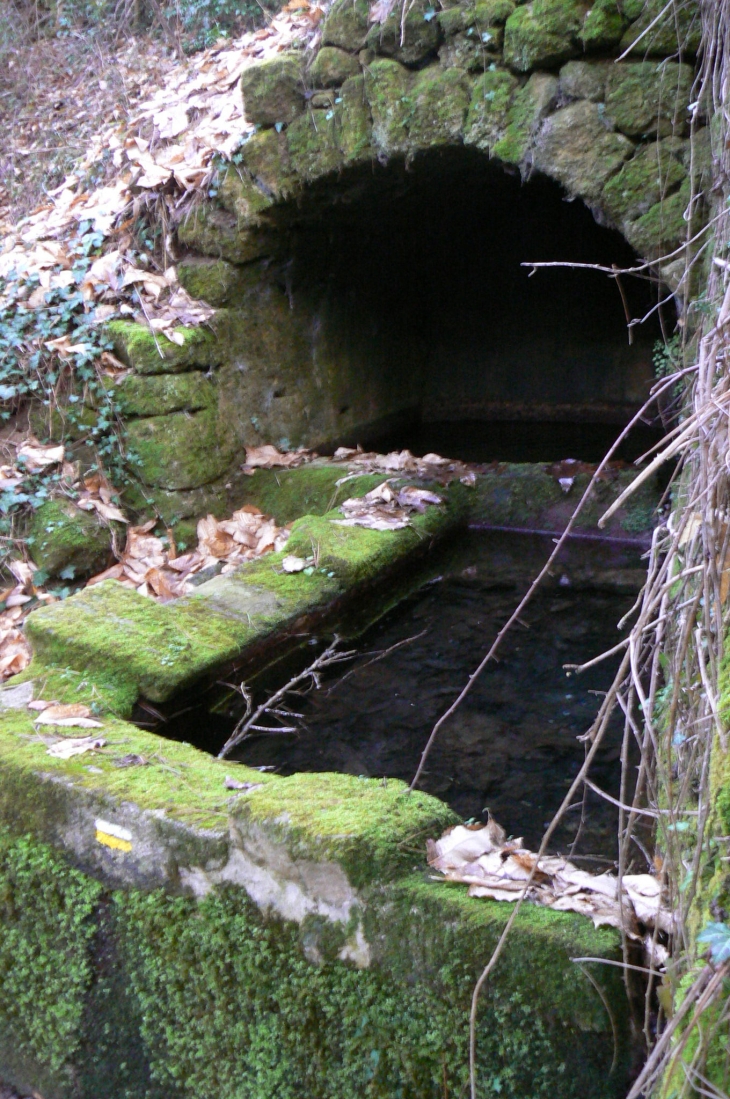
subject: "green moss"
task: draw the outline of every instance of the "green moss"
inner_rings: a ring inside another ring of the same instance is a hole
[[[340,774],[298,774],[269,784],[240,800],[233,812],[249,823],[268,823],[267,830],[281,840],[294,858],[338,861],[344,868],[352,883],[358,888],[368,883],[389,880],[423,859],[426,838],[438,834],[457,821],[456,815],[444,804],[431,796],[417,792],[410,795],[405,784],[397,780],[379,780]]]
[[[359,477],[338,487],[337,483],[348,472],[342,465],[314,462],[293,469],[259,470],[245,482],[245,502],[259,507],[265,514],[273,516],[279,525],[288,524],[305,515],[322,515],[336,507],[349,497],[362,496],[386,479],[386,474],[376,474]]]
[[[535,167],[549,177],[559,181],[570,196],[578,196],[590,203],[598,201],[605,181],[618,171],[624,161],[633,151],[632,143],[622,134],[611,132],[605,126],[600,105],[586,100],[580,100],[555,112],[547,119],[536,140],[533,160]]]
[[[246,280],[242,275],[245,269],[220,259],[205,259],[198,257],[189,257],[179,262],[176,269],[180,283],[193,298],[204,301],[213,306],[221,306],[226,304],[233,298],[237,297],[246,284]]]
[[[212,407],[215,401],[215,389],[211,382],[199,372],[180,375],[163,374],[148,376],[130,375],[118,382],[106,380],[105,385],[108,391],[113,394],[118,409],[124,416],[158,416],[182,410],[195,411]]]
[[[541,120],[545,117],[558,90],[558,82],[556,78],[544,73],[533,73],[523,88],[514,95],[505,117],[504,135],[496,142],[491,150],[491,154],[505,163],[517,165],[521,163],[527,152]]]
[[[458,68],[452,68],[445,71],[428,67],[417,77],[412,90],[413,112],[409,125],[411,148],[427,148],[432,145],[452,144],[459,143],[463,137],[464,122],[471,99],[470,82]]]
[[[625,218],[634,219],[645,213],[653,206],[666,197],[687,177],[680,162],[673,155],[667,143],[655,142],[640,149],[604,187],[602,205],[619,225]]]
[[[597,0],[587,13],[580,35],[580,39],[586,51],[610,49],[620,41],[627,23],[627,19],[623,10],[624,6],[615,0]]]
[[[657,133],[662,136],[683,130],[694,77],[692,66],[668,62],[659,64],[651,62],[622,62],[609,67],[606,103],[606,114],[622,132],[633,137]]]
[[[225,787],[225,777],[233,767],[240,780],[275,785],[284,780],[216,759],[185,744],[163,738],[102,713],[104,747],[93,753],[64,760],[48,755],[46,744],[37,737],[30,711],[0,711],[0,817],[4,825],[18,833],[31,830],[42,839],[55,842],[66,828],[74,829],[81,808],[88,808],[90,794],[111,811],[120,804],[133,804],[146,811],[165,815],[159,827],[166,828],[165,821],[191,826],[204,838],[205,831],[215,836],[226,835],[232,795]],[[141,756],[147,764],[119,767],[118,761],[129,756]],[[37,677],[36,697],[49,681]],[[69,693],[64,694],[67,700],[79,701]]]
[[[33,1087],[53,1090],[54,1094],[71,1096],[73,1089],[72,1066],[78,1046],[86,995],[91,982],[90,945],[95,932],[93,915],[102,887],[70,866],[57,854],[26,837],[13,841],[5,831],[0,831],[0,988],[0,1067],[21,1075],[28,1064],[40,1067],[44,1078],[33,1078]]]
[[[228,467],[233,456],[234,440],[222,431],[217,409],[209,407],[197,412],[178,412],[129,421],[126,431],[129,445],[138,457],[137,476],[146,483],[168,489],[190,489],[209,483],[223,474]]]
[[[339,145],[337,120],[333,109],[308,110],[308,111],[288,127],[287,138],[291,164],[301,179],[309,182],[322,176],[336,171],[342,166],[343,158]]]
[[[298,182],[290,164],[286,135],[270,129],[254,133],[243,148],[244,163],[251,176],[261,184],[278,200],[288,197],[296,187]]]
[[[507,113],[518,84],[516,78],[504,70],[495,70],[484,73],[475,80],[465,126],[465,143],[489,151],[503,135],[506,125]]]
[[[338,111],[339,141],[346,163],[369,158],[373,155],[372,144],[372,120],[365,90],[365,78],[360,75],[346,80],[340,91],[341,104]]]
[[[701,22],[699,8],[693,4],[683,4],[667,11],[661,0],[643,0],[639,17],[626,32],[620,42],[621,53],[628,50],[635,55],[667,57],[674,56],[679,52],[686,57],[694,57],[698,51],[701,39]]]
[[[347,79],[359,75],[361,66],[355,57],[345,51],[333,46],[323,46],[318,52],[308,71],[308,79],[314,88],[327,88],[339,86]]]
[[[322,39],[323,45],[335,46],[353,52],[360,50],[365,44],[367,36],[369,16],[369,6],[366,0],[335,0],[323,24]]]
[[[226,259],[235,264],[244,264],[270,254],[276,245],[276,238],[268,224],[239,224],[238,217],[211,201],[207,201],[196,206],[177,227],[178,240],[186,247],[207,256]]]
[[[257,125],[272,126],[278,123],[290,123],[305,109],[304,90],[301,75],[301,58],[295,54],[282,54],[271,59],[255,63],[242,71],[241,84],[245,114],[249,121]]]
[[[108,323],[107,330],[114,344],[115,354],[140,374],[177,373],[192,369],[216,366],[222,361],[222,355],[215,334],[206,327],[176,328],[175,332],[183,337],[183,345],[178,345],[162,335],[155,336],[147,326],[128,321],[115,320]]]
[[[189,680],[203,673],[211,664],[222,663],[237,653],[241,644],[254,633],[253,628],[190,604],[161,605],[113,581],[107,581],[81,592],[60,603],[38,610],[27,620],[26,631],[41,663],[49,666],[68,667],[87,672],[92,680],[115,684],[135,695],[141,694],[154,701],[162,701]]]
[[[657,203],[637,220],[624,224],[624,234],[639,254],[647,258],[656,258],[674,250],[686,239],[688,228],[684,215],[691,197],[691,187],[689,179],[685,179],[679,190],[675,193]]]
[[[377,149],[387,156],[406,152],[408,148],[408,127],[413,109],[411,93],[413,78],[411,73],[396,61],[386,60],[376,60],[365,69],[365,90],[370,106],[373,123],[373,141]]]
[[[111,528],[98,520],[95,512],[90,513],[79,510],[71,501],[50,500],[39,507],[33,514],[27,537],[27,543],[35,563],[51,575],[56,575],[63,570],[72,570],[70,575],[75,578],[87,576],[104,568],[111,553]],[[115,524],[116,530],[121,531],[121,524]]]
[[[417,65],[436,50],[441,36],[439,22],[433,17],[430,0],[413,0],[404,10],[394,6],[382,24],[376,22],[371,28],[367,37],[367,45],[373,52],[393,58],[407,65]]]
[[[259,215],[268,209],[272,204],[272,197],[256,184],[253,179],[236,165],[229,165],[219,180],[218,201],[223,208],[236,216],[239,228],[243,230],[250,225],[255,226],[259,224]]]
[[[533,2],[518,7],[506,22],[504,44],[504,61],[512,68],[519,72],[528,72],[536,68],[552,68],[580,53],[579,33],[582,27],[586,7],[574,0],[533,0]]]
[[[359,972],[335,959],[312,965],[301,956],[308,931],[261,915],[233,890],[208,896],[200,905],[160,895],[128,895],[117,899],[123,951],[140,1011],[153,1077],[157,1083],[193,1095],[329,1099],[362,1094],[378,1099],[441,1099],[444,1093],[461,1095],[467,1081],[468,1008],[473,982],[507,917],[505,906],[449,899],[449,890],[410,880],[381,900],[370,919],[386,951],[387,964]],[[617,953],[616,934],[584,933],[577,919],[551,913],[539,922],[530,915],[520,920],[501,965],[484,994],[479,1018],[478,1071],[480,1094],[511,1099],[560,1095],[566,1099],[619,1095],[625,1080],[626,1030],[619,1023],[619,1069],[609,1076],[612,1048],[607,1014],[589,981],[571,971],[566,952],[581,947],[594,954]],[[605,966],[596,976],[615,1012],[623,1007],[620,980]],[[562,995],[557,1005],[551,995],[558,989]]]

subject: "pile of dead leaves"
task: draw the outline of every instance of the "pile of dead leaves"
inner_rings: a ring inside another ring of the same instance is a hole
[[[386,454],[364,451],[359,448],[340,447],[334,453],[332,461],[347,463],[352,471],[340,484],[356,476],[377,473],[402,473],[414,475],[421,479],[434,481],[445,486],[456,480],[472,487],[476,481],[475,469],[470,465],[459,461],[446,458],[434,453],[429,453],[422,457],[416,457],[408,450],[396,451]]]
[[[538,860],[536,854],[525,848],[521,839],[507,840],[504,830],[492,818],[485,827],[454,826],[437,841],[427,841],[428,865],[442,873],[446,882],[468,884],[470,896],[515,903],[526,892],[526,900],[559,911],[571,911],[590,917],[596,927],[606,925],[624,929],[629,937],[643,943],[651,963],[661,963],[666,957],[666,951],[656,940],[657,931],[670,935],[674,926],[672,912],[663,904],[661,883],[649,874],[622,875],[620,890],[618,878],[610,873],[592,874],[579,868],[562,856],[543,856]]]
[[[289,528],[279,528],[274,521],[252,505],[245,505],[228,519],[219,521],[212,514],[200,520],[197,525],[198,545],[195,551],[178,556],[171,531],[163,538],[150,533],[158,521],[154,519],[141,526],[129,528],[123,556],[117,564],[89,580],[89,586],[111,578],[145,596],[154,597],[164,602],[189,594],[194,588],[193,577],[200,573],[228,573],[245,562],[283,549],[289,535]]]
[[[293,451],[280,452],[276,446],[268,444],[255,447],[246,447],[246,461],[241,467],[242,472],[252,476],[256,468],[294,468],[318,458],[317,452],[303,448]]]
[[[433,492],[413,486],[397,487],[389,481],[385,481],[362,497],[347,499],[340,507],[346,518],[332,521],[337,525],[349,527],[356,526],[380,531],[401,529],[409,525],[414,514],[424,513],[427,507],[444,503],[442,498]]]
[[[5,610],[0,613],[0,682],[24,670],[30,662],[32,654],[30,646],[21,629],[26,613],[26,605],[36,600],[52,602],[55,597],[41,588],[35,586],[33,578],[37,569],[34,564],[19,559],[10,561],[7,566],[16,583],[0,591],[0,602],[4,603]]]
[[[305,0],[292,0],[264,27],[180,61],[149,82],[126,121],[101,128],[75,169],[58,186],[47,191],[43,205],[16,225],[0,224],[0,281],[14,274],[33,288],[35,277],[41,281],[26,300],[31,308],[42,308],[47,290],[72,285],[76,280],[71,266],[81,233],[89,228],[102,237],[102,255],[92,266],[82,285],[87,310],[100,322],[117,313],[130,316],[175,342],[175,325],[200,325],[209,319],[210,309],[192,300],[178,283],[174,266],[140,268],[133,229],[145,208],[154,208],[153,217],[167,228],[174,226],[195,197],[205,193],[216,170],[215,157],[229,160],[255,127],[245,118],[240,83],[242,71],[257,60],[273,57],[296,44],[297,48],[314,44],[325,7]],[[112,173],[106,172],[105,182],[94,189],[87,184],[111,155]],[[173,240],[165,233],[165,256],[169,255]]]

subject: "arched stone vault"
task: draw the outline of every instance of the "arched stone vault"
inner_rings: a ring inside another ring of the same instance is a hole
[[[495,270],[513,253],[520,258],[632,263],[636,255],[653,260],[682,247],[691,195],[701,193],[709,159],[707,131],[695,120],[690,166],[690,103],[699,25],[690,5],[677,22],[652,24],[663,8],[653,0],[598,0],[592,9],[573,0],[483,0],[437,9],[427,0],[394,6],[382,23],[370,22],[366,0],[336,0],[323,24],[319,49],[254,64],[241,77],[245,111],[257,129],[222,175],[216,192],[179,225],[179,276],[190,292],[217,307],[211,331],[159,355],[129,323],[114,326],[118,350],[142,373],[176,375],[162,405],[135,392],[128,411],[130,439],[142,458],[141,473],[163,514],[190,515],[221,501],[243,444],[315,445],[356,436],[424,404],[458,415],[625,420],[646,389],[651,373],[651,338],[624,348],[623,315],[614,286],[595,289],[596,274],[552,291],[544,274],[538,277],[544,300],[522,288],[522,313],[509,277],[488,279],[478,257],[449,261],[439,228],[453,219],[465,252],[495,249]],[[444,342],[447,323],[434,338],[428,324],[438,306],[428,288],[443,279],[450,320],[465,347],[481,326],[483,347],[503,347],[474,390],[461,384],[480,370]],[[460,304],[451,290],[464,263],[475,282],[488,287],[491,309],[478,305],[466,281],[463,294],[475,307],[458,322]],[[517,348],[528,328],[543,332],[531,356],[507,354],[503,319]],[[557,229],[540,255],[516,247],[540,241],[525,229],[541,220]],[[675,285],[682,259],[661,269],[669,286]],[[700,200],[692,204],[693,224],[703,217]],[[514,232],[515,247],[505,238],[505,224]],[[468,209],[479,212],[472,232]],[[412,216],[407,235],[400,217]],[[429,239],[443,251],[429,254]]]

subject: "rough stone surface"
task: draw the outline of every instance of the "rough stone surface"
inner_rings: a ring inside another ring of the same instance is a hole
[[[507,111],[504,134],[496,143],[490,153],[505,163],[519,165],[524,159],[542,120],[548,113],[558,91],[558,81],[556,77],[543,73],[533,73],[525,85],[515,94]]]
[[[69,501],[50,500],[39,507],[34,513],[26,539],[35,564],[54,577],[67,570],[69,579],[89,576],[105,567],[111,553],[112,531],[110,526],[101,523],[94,512],[84,512]],[[115,523],[115,529],[119,530],[121,525]]]
[[[648,212],[652,206],[672,193],[686,177],[685,169],[672,152],[671,146],[672,138],[661,142],[653,142],[640,149],[604,187],[602,204],[615,222],[620,225],[626,219],[636,219]]]
[[[236,298],[247,284],[246,269],[221,259],[209,259],[198,257],[190,257],[177,263],[177,275],[181,284],[193,298],[200,299],[215,307],[226,305],[232,299]]]
[[[584,5],[567,0],[533,0],[533,2],[518,7],[505,23],[504,60],[512,68],[519,72],[528,72],[536,68],[552,68],[582,52],[579,36],[586,10]]]
[[[246,143],[243,149],[244,165],[260,188],[278,201],[287,197],[294,191],[298,181],[290,162],[286,134],[277,132],[274,128],[255,133]]]
[[[487,151],[491,150],[503,135],[507,124],[508,110],[518,85],[517,79],[511,74],[503,70],[487,71],[475,81],[465,126],[465,142]]]
[[[376,53],[393,58],[407,65],[417,64],[435,52],[439,44],[441,33],[440,25],[428,0],[413,0],[406,7],[404,20],[401,6],[396,4],[383,24],[373,24],[367,38],[367,45]]]
[[[146,483],[168,489],[189,489],[211,482],[225,471],[231,460],[231,447],[225,436],[216,410],[210,408],[197,412],[179,412],[130,421],[127,427],[129,445],[139,457],[138,477]]]
[[[624,235],[638,252],[648,258],[657,258],[673,251],[681,245],[686,238],[688,226],[684,216],[690,200],[690,186],[689,179],[685,179],[678,191],[654,205],[644,214],[634,222],[625,222],[623,226]]]
[[[106,389],[113,390],[115,401],[122,415],[131,417],[142,416],[157,416],[182,410],[197,411],[214,405],[216,398],[214,385],[202,374],[197,372],[180,375],[128,376],[117,383],[105,382]]]
[[[359,61],[349,53],[336,47],[330,46],[324,46],[318,52],[308,71],[308,81],[316,88],[327,88],[340,85],[349,78],[358,75],[360,71]]]
[[[609,67],[606,102],[606,116],[624,133],[633,137],[656,134],[660,136],[684,132],[687,106],[690,100],[694,72],[689,65],[666,62],[659,64],[651,62],[622,62]]]
[[[108,322],[107,331],[113,342],[116,355],[139,374],[163,374],[184,372],[190,370],[210,368],[221,363],[224,351],[212,330],[204,327],[180,328],[176,330],[184,338],[181,346],[161,335],[157,336],[145,325],[122,320]]]
[[[584,100],[557,111],[546,120],[536,142],[533,161],[536,168],[555,179],[559,180],[570,194],[579,196],[589,202],[597,201],[606,180],[617,171],[633,150],[631,142],[624,136],[607,130],[597,104]]]
[[[619,43],[627,23],[626,4],[620,4],[615,0],[597,0],[587,13],[580,35],[581,41],[585,51],[609,49]]]
[[[564,65],[560,70],[559,79],[559,89],[561,96],[578,100],[583,99],[599,102],[605,101],[608,70],[611,63],[602,61],[592,62],[573,60]]]
[[[338,127],[333,107],[329,109],[310,109],[287,129],[287,138],[291,163],[301,179],[308,181],[338,170],[342,164],[343,158],[338,139]]]
[[[378,59],[369,66],[365,74],[365,91],[369,101],[373,124],[373,142],[378,150],[387,156],[408,151],[409,138],[407,126],[412,110],[411,92],[413,80],[412,74],[395,60]]]
[[[447,145],[459,142],[463,136],[464,122],[469,106],[471,94],[470,83],[459,69],[453,68],[444,72],[428,68],[418,75],[412,90],[413,110],[409,126],[411,147],[427,147],[435,143]]]
[[[334,46],[354,52],[363,48],[367,39],[369,7],[367,0],[335,0],[323,25],[322,40],[323,46]]]
[[[339,143],[346,162],[351,163],[360,160],[369,160],[372,156],[372,120],[369,105],[367,100],[364,75],[349,78],[342,86],[340,93],[341,103],[338,116],[339,126]]]
[[[627,29],[620,42],[620,52],[628,51],[635,56],[667,57],[679,53],[686,58],[693,58],[699,49],[701,34],[701,21],[699,4],[681,4],[668,8],[662,0],[646,0],[636,21]]]
[[[301,59],[296,55],[282,55],[276,58],[257,63],[244,70],[241,79],[241,86],[246,117],[256,125],[272,125],[290,122],[303,111],[305,103],[301,72]]]

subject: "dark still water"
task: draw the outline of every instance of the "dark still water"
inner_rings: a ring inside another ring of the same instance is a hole
[[[577,738],[588,729],[617,665],[613,658],[578,676],[567,677],[563,664],[589,661],[621,640],[616,624],[632,605],[641,574],[638,551],[599,543],[573,542],[546,588],[536,596],[456,714],[444,725],[429,759],[421,787],[447,801],[463,818],[485,819],[487,809],[510,832],[535,847],[582,761],[585,747]],[[324,682],[321,689],[291,702],[304,717],[296,735],[254,738],[240,746],[232,757],[250,765],[272,767],[284,775],[299,771],[328,771],[411,780],[432,725],[455,698],[552,547],[550,538],[470,532],[439,554],[420,588],[353,642],[362,655]],[[553,846],[565,851],[584,816],[578,853],[615,857],[615,809],[591,792],[584,807],[572,809]],[[202,726],[199,709],[190,725],[164,730],[217,752],[240,714],[231,698],[220,701],[205,722],[205,743],[190,734]],[[614,797],[618,796],[621,722],[615,722],[592,772],[592,780]],[[257,703],[288,678],[282,667],[253,684]],[[413,640],[374,664],[373,656],[413,636]],[[299,666],[317,649],[307,646]]]

